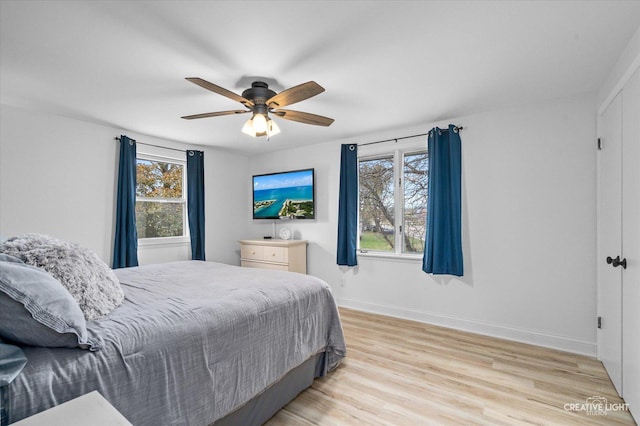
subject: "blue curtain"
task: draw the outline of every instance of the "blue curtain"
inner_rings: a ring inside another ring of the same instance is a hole
[[[458,276],[463,276],[462,234],[461,227],[461,142],[458,130],[454,125],[449,125],[448,129],[433,128],[429,133],[428,142],[429,168],[428,175],[428,193],[425,248],[423,258],[423,272],[435,274],[446,274]]]
[[[357,144],[342,144],[341,151],[340,182],[339,202],[338,227],[337,265],[353,266],[357,265],[357,258],[356,254],[357,240],[358,187],[357,150]]]
[[[135,215],[136,191],[136,142],[133,140],[123,135],[120,138],[120,151],[118,177],[115,234],[113,258],[113,269],[126,267],[138,266],[137,249],[137,235]]]
[[[192,257],[193,260],[205,260],[205,215],[204,168],[204,154],[202,151],[190,150],[187,153],[187,207],[190,233]]]

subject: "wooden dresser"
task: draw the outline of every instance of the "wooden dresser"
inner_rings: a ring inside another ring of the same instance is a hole
[[[241,248],[241,266],[248,267],[279,270],[295,272],[306,274],[306,256],[307,240],[260,239],[262,240],[240,240]]]

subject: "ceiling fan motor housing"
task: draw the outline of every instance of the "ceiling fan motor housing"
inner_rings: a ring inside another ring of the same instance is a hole
[[[264,82],[258,81],[252,82],[252,87],[243,91],[242,93],[242,97],[253,101],[255,105],[264,104],[269,99],[276,95],[276,92],[268,88],[268,84]]]

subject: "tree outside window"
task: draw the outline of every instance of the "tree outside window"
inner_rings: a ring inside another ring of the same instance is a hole
[[[138,157],[136,167],[136,225],[139,239],[169,237],[181,237],[186,235],[186,204],[185,193],[184,164],[165,161],[157,161]]]
[[[424,249],[426,226],[427,199],[428,179],[427,173],[428,169],[428,157],[426,152],[403,154],[403,196],[404,200],[403,241],[403,251],[407,253],[423,253]]]
[[[418,254],[423,252],[426,226],[428,156],[426,151],[408,152],[397,151],[393,153],[372,158],[359,159],[359,220],[360,232],[359,249],[364,252],[370,251],[397,254]]]
[[[394,163],[393,156],[359,161],[360,204],[359,208],[360,232],[360,249],[364,250],[387,251],[394,251],[395,243],[394,191]]]

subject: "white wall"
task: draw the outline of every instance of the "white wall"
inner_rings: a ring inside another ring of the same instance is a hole
[[[336,247],[340,142],[336,141],[248,158],[210,148],[199,148],[205,151],[207,259],[238,265],[238,239],[271,235],[271,223],[253,222],[250,217],[250,174],[314,167],[316,172],[317,220],[287,223],[296,237],[310,240],[308,272],[327,280],[342,305],[476,331],[595,355],[596,278],[595,272],[595,97],[585,97],[480,114],[358,138],[363,142],[424,132],[434,125],[463,124],[463,205],[465,276],[460,279],[428,276],[421,271],[419,262],[359,258],[359,268],[342,270],[335,265]],[[40,232],[77,242],[96,251],[108,264],[111,260],[117,152],[115,136],[124,133],[142,142],[178,147],[182,145],[113,128],[2,105],[0,113],[0,234],[5,237],[26,232]],[[177,251],[141,254],[146,263],[187,257],[186,252]]]
[[[640,67],[640,26],[629,41],[615,64],[612,64],[612,68],[604,82],[599,89],[597,100],[598,112],[602,113],[607,106],[621,89],[638,67]]]
[[[195,148],[205,151],[206,249],[208,259],[232,263],[237,262],[232,246],[243,236],[246,223],[242,218],[230,213],[229,200],[246,197],[247,158],[219,150],[187,145],[137,134],[119,129],[48,114],[2,105],[0,111],[0,236],[5,238],[29,232],[43,233],[75,242],[94,251],[107,263],[111,265],[115,215],[115,194],[119,146],[114,137],[124,134],[141,142],[181,149]],[[167,247],[140,247],[139,258],[141,264],[190,259],[190,246],[184,245]]]
[[[461,278],[431,276],[423,273],[419,262],[359,257],[359,267],[351,269],[336,266],[336,244],[340,145],[342,141],[278,152],[250,159],[250,173],[260,173],[314,167],[316,171],[317,221],[287,223],[297,237],[309,240],[308,272],[324,279],[331,285],[341,305],[444,325],[594,355],[596,342],[595,213],[595,95],[456,118],[442,123],[426,123],[422,126],[359,138],[364,142],[425,132],[435,125],[457,124],[463,126],[463,219],[465,276]],[[249,236],[256,237],[271,233],[271,224],[250,223]]]

